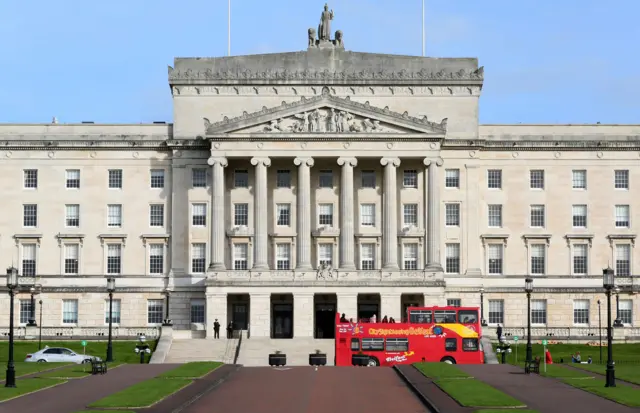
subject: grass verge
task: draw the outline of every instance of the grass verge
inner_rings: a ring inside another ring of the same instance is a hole
[[[475,379],[459,369],[455,366],[444,363],[415,363],[414,366],[424,375],[434,380],[436,385],[461,405],[467,407],[525,407],[523,403],[483,382]]]
[[[163,399],[180,390],[193,382],[191,379],[168,379],[154,378],[136,384],[121,391],[108,396],[89,405],[90,408],[141,408],[148,407],[155,404]]]
[[[222,365],[224,363],[216,362],[189,362],[169,371],[165,372],[158,376],[158,378],[177,378],[194,379],[202,377],[208,374]]]
[[[0,401],[4,401],[30,393],[45,389],[46,388],[66,382],[64,380],[45,378],[29,378],[27,379],[23,379],[17,382],[17,388],[12,388],[0,387]]]
[[[42,341],[42,349],[46,346],[67,348],[79,354],[83,354],[100,357],[105,360],[107,345],[107,341],[98,341],[88,340],[87,346],[83,349],[80,341]],[[126,363],[139,363],[139,356],[134,351],[137,341],[113,341],[113,353],[115,361]],[[14,344],[15,360],[20,361],[24,361],[27,355],[38,351],[38,341],[16,341]],[[0,342],[0,363],[7,362],[8,346],[8,342]],[[149,339],[148,343],[152,351],[155,351],[157,341]],[[150,359],[147,356],[145,360]],[[51,364],[49,363],[40,363],[43,364]]]
[[[23,362],[15,362],[14,365],[16,372],[16,377],[20,377],[33,374],[66,366],[70,365],[70,363],[45,363]],[[0,379],[4,382],[4,376]]]
[[[562,358],[565,363],[571,362],[571,356],[579,351],[583,360],[586,361],[590,355],[594,362],[603,365],[606,360],[607,347],[602,347],[603,355],[603,363],[599,363],[600,359],[600,347],[594,346],[588,346],[584,344],[550,344],[546,347],[550,352],[555,363],[559,363]],[[614,344],[613,348],[617,364],[615,368],[628,362],[637,366],[638,358],[638,354],[640,354],[640,343],[634,343],[632,344]],[[507,338],[507,342],[511,344],[512,353],[507,355],[507,363],[524,365],[526,353],[526,337],[520,337],[517,347],[512,339]],[[544,361],[543,345],[539,344],[532,344],[532,350],[533,356],[539,356]],[[499,360],[501,360],[501,355],[497,354]],[[496,344],[494,344],[494,349],[496,348]]]
[[[38,377],[45,378],[54,378],[73,379],[82,378],[91,375],[91,364],[77,364],[67,367],[52,371],[47,371],[42,373],[38,375]],[[108,364],[108,369],[111,369],[123,363],[114,362]]]
[[[615,372],[616,378],[635,384],[640,385],[640,370],[638,366],[628,365],[615,365]],[[570,364],[570,366],[583,370],[603,375],[605,375],[606,371],[606,365],[592,364]]]

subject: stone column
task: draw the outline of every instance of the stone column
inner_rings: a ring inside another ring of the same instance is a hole
[[[398,238],[397,191],[397,184],[396,169],[400,164],[400,158],[382,158],[380,162],[384,169],[383,211],[383,270],[398,270]]]
[[[433,160],[425,158],[423,163],[428,167],[427,190],[427,228],[426,245],[427,243],[426,265],[425,269],[429,272],[442,272],[443,270],[441,263],[440,248],[441,237],[440,234],[441,223],[440,210],[440,180],[438,170],[443,164],[442,158],[438,158]]]
[[[169,218],[170,248],[169,252],[170,256],[170,278],[187,273],[190,273],[191,269],[188,263],[189,250],[190,246],[189,241],[189,233],[190,227],[189,216],[189,203],[187,194],[190,187],[187,182],[186,178],[188,169],[181,162],[181,158],[172,158],[171,175],[171,201],[167,209],[166,214]]]
[[[337,293],[337,305],[338,311],[341,315],[344,314],[347,320],[353,319],[354,321],[358,321],[357,295],[357,293]]]
[[[293,328],[294,338],[298,338],[302,337],[313,338],[314,332],[314,293],[295,293],[293,298],[294,302],[294,324]]]
[[[255,228],[254,253],[254,260],[253,269],[258,270],[264,270],[268,269],[268,221],[269,214],[265,211],[268,211],[268,192],[267,169],[271,164],[270,158],[266,157],[255,157],[251,159],[251,164],[255,166],[254,207],[254,224]]]
[[[353,168],[357,166],[357,158],[352,158],[342,157],[337,160],[338,165],[342,166],[340,194],[340,244],[339,257],[340,261],[339,268],[345,270],[355,270],[354,237],[354,176]]]
[[[251,292],[250,297],[250,304],[249,331],[250,337],[261,338],[269,338],[271,335],[271,298],[270,294],[264,293],[255,294]]]
[[[212,168],[212,191],[210,220],[211,234],[210,248],[211,250],[210,255],[211,263],[209,267],[209,271],[221,270],[225,270],[225,223],[224,206],[225,200],[224,169],[228,164],[226,157],[210,157],[207,162]]]
[[[381,295],[381,311],[380,313],[381,317],[387,316],[388,317],[393,317],[396,321],[400,322],[403,318],[401,306],[401,293],[385,293]]]
[[[213,287],[207,287],[206,298],[206,316],[205,320],[206,338],[210,339],[214,338],[213,324],[215,319],[218,319],[221,326],[220,334],[221,338],[226,337],[226,330],[224,330],[228,324],[227,305],[227,293],[209,292],[215,288]]]
[[[310,169],[314,164],[313,158],[307,157],[298,157],[294,159],[294,163],[298,168],[297,197],[297,260],[296,270],[303,271],[312,269],[311,262],[311,196]]]

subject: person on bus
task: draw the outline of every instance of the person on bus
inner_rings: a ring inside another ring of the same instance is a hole
[[[390,317],[389,322],[390,323],[396,323],[395,319],[392,317]]]
[[[346,323],[347,321],[345,314],[346,313],[342,313],[340,320],[341,323]]]
[[[381,321],[383,323],[388,323],[388,319],[386,315],[385,315]]]
[[[373,314],[369,321],[372,323],[376,323],[377,319],[376,321],[376,314]]]

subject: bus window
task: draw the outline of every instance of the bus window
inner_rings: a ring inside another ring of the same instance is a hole
[[[386,352],[395,352],[408,351],[409,347],[408,338],[386,338]]]
[[[416,323],[420,324],[427,323],[432,323],[432,314],[431,310],[411,310],[409,314],[409,322],[412,323]]]
[[[458,319],[460,323],[467,324],[473,324],[478,323],[478,312],[475,310],[460,310],[458,313]]]
[[[435,313],[435,322],[438,323],[456,323],[456,311],[454,310],[437,310],[433,313]]]
[[[384,339],[382,338],[363,338],[362,341],[362,351],[384,351]]]
[[[445,351],[453,352],[457,351],[457,339],[455,338],[446,338],[445,341]]]
[[[360,349],[360,343],[358,338],[352,338],[351,341],[351,350],[354,351],[359,351]]]
[[[478,339],[474,338],[464,338],[462,341],[463,351],[478,351]]]

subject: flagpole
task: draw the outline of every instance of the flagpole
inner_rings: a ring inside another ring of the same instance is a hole
[[[425,54],[425,8],[425,4],[424,0],[422,0],[422,55],[424,58]]]
[[[231,0],[228,0],[228,56],[230,56],[231,52]]]

